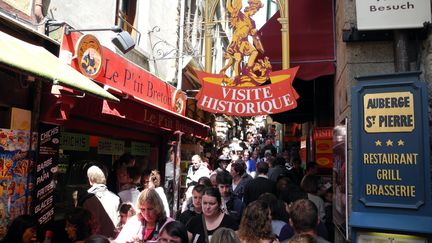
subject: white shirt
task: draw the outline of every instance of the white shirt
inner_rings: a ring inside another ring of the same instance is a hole
[[[124,190],[119,192],[118,195],[121,199],[123,203],[130,202],[135,207],[136,204],[139,196],[140,192],[137,188],[138,187],[132,187],[132,188]]]

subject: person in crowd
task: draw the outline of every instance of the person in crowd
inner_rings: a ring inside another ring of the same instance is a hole
[[[335,241],[334,240],[334,234],[329,233],[332,232],[334,232],[335,228],[334,229],[333,218],[333,204],[332,206],[333,198],[333,190],[330,184],[329,186],[328,186],[323,198],[325,205],[325,212],[326,218],[325,223],[327,230],[327,232],[329,232],[328,240],[331,242]]]
[[[109,173],[107,180],[107,185],[109,190],[115,193],[119,192],[122,182],[120,181],[118,177],[118,173],[121,168],[133,166],[135,165],[135,157],[133,156],[129,153],[124,153],[120,158],[114,162],[113,166]]]
[[[213,172],[210,176],[210,178],[209,178],[211,182],[211,186],[215,188],[217,188],[217,179],[216,181],[217,172]]]
[[[232,193],[232,178],[229,172],[221,172],[219,174],[218,172],[216,179],[218,184],[218,188],[220,193],[222,197],[222,209],[223,209],[225,213],[229,214],[231,216],[239,223],[243,212],[244,206],[243,202],[236,195]]]
[[[291,161],[292,167],[290,171],[289,169],[289,177],[293,183],[300,186],[302,180],[304,176],[303,168],[301,167],[301,163],[302,163],[300,158],[296,156],[297,157],[293,157]]]
[[[257,164],[259,162],[265,162],[264,156],[265,155],[261,153],[261,147],[259,146],[257,146],[253,152],[252,157],[256,156],[256,160]]]
[[[317,181],[314,176],[305,176],[302,181],[301,183],[301,187],[303,191],[307,193],[307,198],[313,202],[316,206],[318,210],[318,214],[320,218],[321,222],[325,222],[325,206],[324,202],[321,197],[317,196],[318,188]]]
[[[281,157],[276,157],[273,163],[273,167],[269,169],[268,176],[269,179],[275,182],[277,182],[277,180],[279,177],[288,176],[289,172],[286,168],[285,165],[285,160]]]
[[[133,204],[136,204],[137,199],[140,192],[137,187],[137,185],[139,182],[141,178],[139,171],[136,167],[123,167],[119,169],[119,177],[118,177],[120,181],[124,182],[118,194],[122,202],[129,202]]]
[[[275,148],[271,139],[266,139],[265,144],[262,149],[262,153],[266,152],[266,151],[270,150],[271,154],[271,156],[275,157],[277,153],[276,146]]]
[[[261,161],[268,163],[269,163],[269,167],[271,168],[273,167],[272,158],[274,158],[274,156],[272,156],[272,154],[270,150],[266,150],[264,153],[264,154]]]
[[[211,238],[210,243],[240,243],[240,240],[237,235],[235,231],[231,229],[222,227],[215,231]]]
[[[102,235],[93,235],[91,236],[85,240],[84,241],[83,243],[110,243],[110,240],[104,236]]]
[[[191,218],[202,213],[202,204],[201,206],[202,195],[206,186],[202,185],[197,185],[193,188],[192,195],[192,206],[187,209],[186,211],[182,212],[178,218],[179,221],[186,225],[188,225],[187,224]]]
[[[149,183],[150,179],[151,170],[144,170],[141,172],[141,176],[140,187],[139,185],[138,189],[141,193],[141,191],[148,188],[149,187]]]
[[[122,203],[119,208],[120,221],[118,225],[117,226],[117,232],[120,232],[121,230],[128,220],[136,214],[134,207],[130,202],[126,202],[128,203]]]
[[[217,229],[224,227],[236,230],[238,229],[238,224],[232,217],[228,215],[223,213],[221,207],[222,206],[221,195],[218,189],[214,188],[205,188],[202,199],[202,215],[198,215],[192,218],[186,226],[188,233],[189,239],[191,243],[205,243],[209,242],[212,236]]]
[[[246,172],[253,178],[255,178],[256,174],[256,156],[251,156],[251,155],[250,151],[246,150],[244,150],[243,154],[243,158],[242,158],[246,165]]]
[[[159,196],[162,200],[164,206],[165,212],[167,216],[170,216],[170,211],[166,195],[163,188],[160,186],[161,180],[159,172],[156,170],[152,170],[149,179],[149,188],[153,188],[157,192]]]
[[[319,169],[317,163],[313,161],[311,161],[307,163],[306,166],[305,176],[316,176],[318,173]]]
[[[268,179],[267,175],[269,168],[268,164],[264,162],[258,162],[257,165],[257,177],[250,181],[245,187],[244,192],[244,196],[243,200],[245,204],[246,205],[258,199],[258,198],[261,194],[266,193],[276,194],[276,183]]]
[[[206,187],[211,187],[212,185],[212,183],[209,177],[202,176],[204,177],[199,178],[197,184],[200,185],[204,185]]]
[[[308,234],[298,234],[289,239],[290,240],[284,241],[287,243],[317,243],[317,240],[312,236]]]
[[[192,157],[192,163],[189,168],[188,170],[186,184],[188,186],[197,184],[198,179],[204,176],[209,177],[210,173],[209,169],[204,165],[200,156],[196,154]]]
[[[284,150],[282,153],[282,157],[285,161],[285,166],[289,171],[292,167],[290,158],[290,154],[288,150]]]
[[[227,171],[227,168],[230,163],[232,159],[230,155],[229,156],[225,156],[223,153],[218,159],[217,162],[218,164],[218,168],[211,173],[213,174],[217,174],[219,172]]]
[[[175,146],[170,146],[169,150],[168,151],[168,160],[165,164],[165,179],[163,183],[167,198],[168,204],[171,208],[174,202],[174,166],[176,158],[174,147]]]
[[[241,220],[240,227],[239,225],[238,235],[242,243],[247,243],[251,242],[258,243],[264,243],[279,242],[276,236],[272,232],[271,216],[271,212],[269,206],[266,202],[260,200],[256,200],[248,205]]]
[[[296,201],[291,205],[289,209],[290,219],[290,223],[294,230],[296,235],[302,234],[306,234],[310,235],[314,237],[318,243],[328,243],[328,241],[318,235],[316,230],[318,222],[320,221],[317,208],[313,202],[307,199],[301,199]]]
[[[108,190],[106,183],[106,179],[105,174],[101,168],[93,164],[87,171],[87,176],[91,187],[85,192],[82,195],[78,194],[79,202],[79,206],[80,206],[92,212],[94,216],[96,221],[104,227],[100,227],[96,233],[103,235],[109,238],[115,236],[115,227],[119,222],[119,217],[118,210],[120,203],[120,198],[115,194]]]
[[[103,225],[98,225],[98,224],[90,211],[84,208],[77,207],[65,215],[65,222],[66,220],[65,230],[70,240],[75,243],[82,242],[87,239],[95,233],[99,227],[103,227]]]
[[[2,243],[30,243],[33,238],[36,238],[37,225],[37,221],[36,220],[33,216],[27,215],[21,215],[17,217],[10,223],[10,224],[7,230],[6,236],[0,241]]]
[[[187,231],[183,223],[182,223],[178,221],[171,221],[166,224],[162,229],[159,235],[157,242],[160,243],[189,243],[189,241]]]
[[[194,186],[190,186],[185,193],[185,195],[184,200],[182,204],[182,208],[181,213],[182,213],[193,208],[193,203],[192,198],[193,194]],[[198,185],[203,185],[206,187],[210,187],[212,186],[210,178],[204,176],[198,179]]]
[[[289,187],[289,186],[293,184],[289,178],[288,176],[280,176],[277,181],[276,184],[277,193],[276,195],[278,196],[282,194],[280,193]]]
[[[289,216],[286,210],[286,204],[282,200],[278,200],[275,195],[269,193],[265,193],[260,196],[258,200],[266,202],[269,206],[271,213],[272,221],[271,219],[272,229],[272,233],[280,240],[278,241],[283,241],[289,239],[294,233],[292,229],[288,224],[289,220]]]
[[[243,160],[238,160],[233,163],[231,167],[230,174],[232,177],[232,188],[233,194],[234,194],[241,200],[243,200],[244,189],[248,182],[252,180],[252,177],[248,174],[246,172],[246,165]]]
[[[158,237],[160,231],[166,223],[174,220],[168,217],[167,217],[162,200],[154,189],[148,188],[142,191],[139,196],[137,206],[139,213],[128,220],[120,233],[117,237],[115,241],[117,243],[121,243],[132,242],[136,240],[147,241],[153,240],[154,242]]]

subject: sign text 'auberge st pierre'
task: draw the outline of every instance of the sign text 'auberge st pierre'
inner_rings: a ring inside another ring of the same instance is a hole
[[[425,115],[427,111],[425,104],[425,89],[424,84],[418,81],[412,81],[414,74],[399,75],[395,74],[386,76],[376,76],[377,82],[372,78],[365,77],[366,81],[360,80],[359,85],[353,88],[353,171],[357,171],[353,176],[353,207],[354,211],[368,211],[375,207],[381,208],[385,211],[394,208],[416,209],[423,208],[430,194],[427,183],[429,179],[429,162],[427,146],[428,142],[425,134],[428,130]],[[408,80],[403,82],[397,79],[400,75]]]

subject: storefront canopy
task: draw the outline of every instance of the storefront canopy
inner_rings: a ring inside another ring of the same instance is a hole
[[[50,80],[54,83],[97,96],[106,99],[114,101],[118,101],[120,100],[92,81],[71,67],[63,63],[62,61],[42,47],[30,44],[20,40],[0,31],[0,63],[10,67],[19,69],[30,74]]]
[[[312,80],[318,77],[326,75],[331,75],[335,73],[334,32],[334,27],[333,0],[289,0],[290,45],[290,62],[291,66],[301,66],[296,77],[303,80]],[[265,51],[264,55],[269,57],[272,65],[273,71],[281,69],[282,59],[281,36],[281,25],[277,19],[281,16],[278,11],[273,17],[269,19],[266,23],[260,30],[261,40]]]

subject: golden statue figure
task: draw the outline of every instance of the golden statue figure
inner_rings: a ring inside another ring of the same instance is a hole
[[[271,65],[267,58],[261,59],[260,58],[256,64],[256,59],[259,53],[264,53],[264,49],[259,38],[255,23],[251,16],[256,14],[258,10],[264,6],[260,0],[248,0],[248,4],[242,13],[242,0],[228,0],[226,7],[230,16],[230,23],[233,29],[233,36],[225,54],[225,57],[228,61],[224,67],[219,71],[223,75],[229,67],[233,66],[235,77],[232,79],[224,79],[225,85],[234,86],[258,86],[266,81],[271,70]],[[242,63],[245,57],[249,57],[247,63],[243,68]],[[249,42],[248,37],[252,36],[253,44]]]

